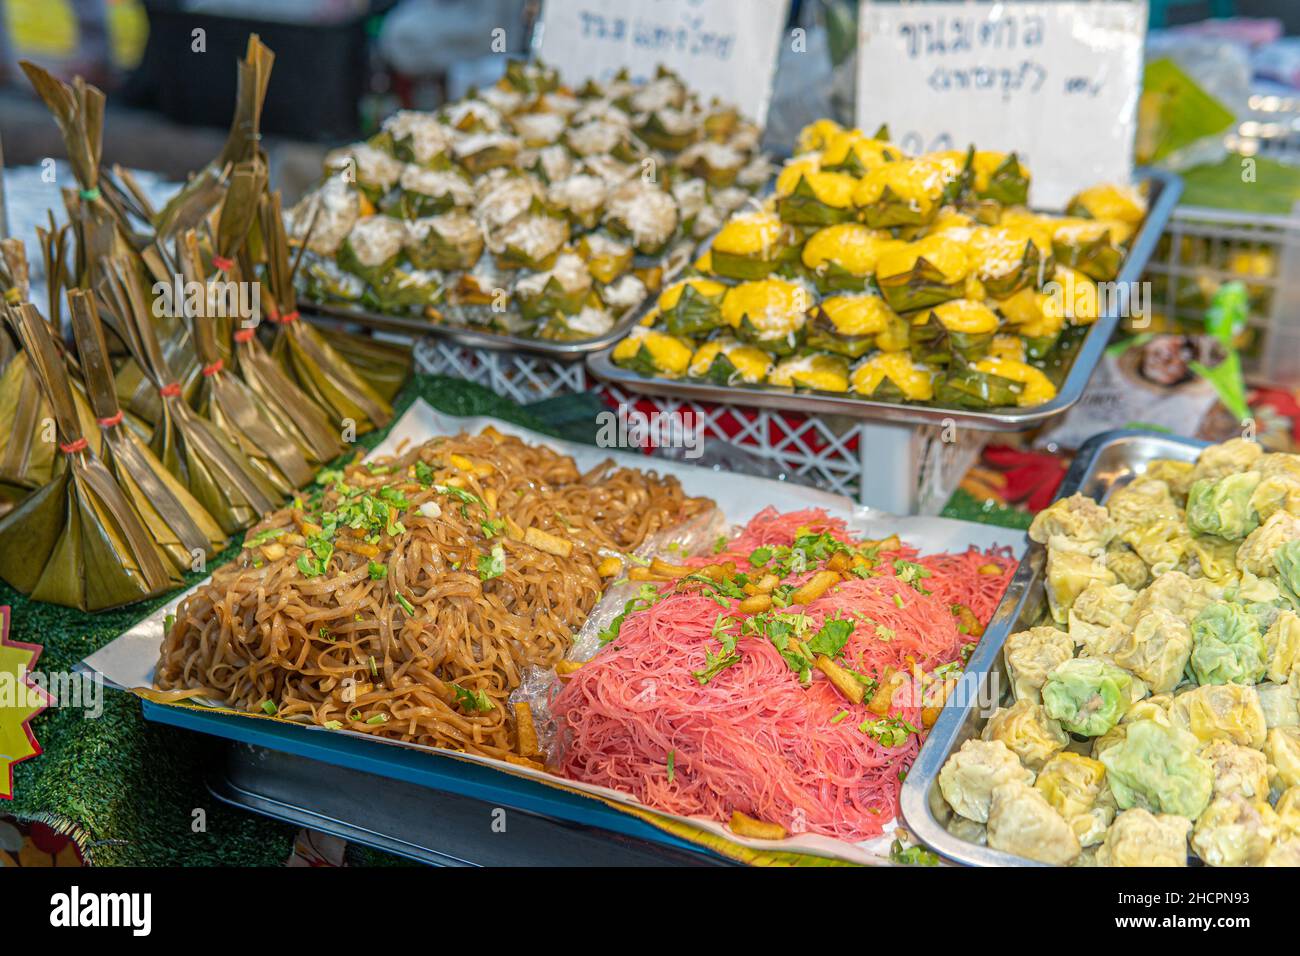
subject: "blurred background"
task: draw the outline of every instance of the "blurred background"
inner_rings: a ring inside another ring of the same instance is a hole
[[[141,182],[164,193],[219,151],[235,98],[235,62],[254,31],[277,53],[262,123],[273,183],[291,203],[319,178],[326,148],[368,136],[397,108],[430,109],[497,80],[510,56],[524,56],[545,0],[0,0],[0,142],[9,228],[42,221],[46,206],[59,207],[56,189],[42,174],[44,160],[63,156],[57,129],[16,66],[28,58],[67,78],[79,73],[109,92],[103,160],[141,171]],[[1213,295],[1228,280],[1244,282],[1250,301],[1249,327],[1239,336],[1248,370],[1270,381],[1300,380],[1300,39],[1300,0],[1149,0],[1150,26],[1136,150],[1137,162],[1174,169],[1185,178],[1184,201],[1146,276],[1153,286],[1156,330],[1180,343],[1171,365],[1164,337],[1126,355],[1150,366],[1148,378],[1186,380],[1194,340]],[[858,0],[792,0],[788,26],[806,30],[802,52],[783,44],[764,144],[777,155],[787,152],[800,127],[816,116],[852,122]],[[1296,343],[1296,348],[1263,348],[1269,326]],[[1249,182],[1243,175],[1243,160],[1254,164]]]

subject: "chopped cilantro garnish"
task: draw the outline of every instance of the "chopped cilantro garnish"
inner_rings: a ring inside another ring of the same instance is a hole
[[[864,721],[859,727],[860,731],[871,736],[887,748],[892,748],[900,746],[906,743],[908,737],[919,732],[917,728],[905,720],[895,715],[890,715],[877,719]]]
[[[434,478],[434,469],[426,463],[422,461],[417,461],[414,465],[414,476],[419,483],[426,485],[431,484]]]
[[[751,566],[758,568],[764,566],[771,560],[773,553],[772,547],[759,547],[750,553],[749,560]]]
[[[246,539],[243,545],[244,548],[248,548],[257,547],[267,543],[287,533],[287,529],[283,528],[269,528],[259,532]]]
[[[939,862],[937,855],[919,845],[904,847],[901,841],[896,839],[892,842],[890,850],[890,859],[894,864],[913,866],[937,866]]]
[[[480,579],[484,581],[500,576],[505,572],[506,564],[504,547],[499,544],[494,546],[489,555],[480,555],[477,560],[477,569]]]
[[[706,659],[706,665],[703,669],[691,672],[700,685],[705,685],[725,669],[739,662],[742,654],[734,650],[734,637],[731,650],[724,649],[723,653],[715,654],[707,648],[705,649]]]
[[[807,642],[809,650],[815,655],[824,655],[833,659],[841,654],[855,626],[852,621],[837,618],[826,621],[820,629]]]
[[[504,519],[496,519],[488,518],[480,522],[480,527],[485,537],[489,539],[501,535],[504,531],[505,527],[505,523]]]
[[[375,580],[384,580],[387,576],[388,571],[387,566],[379,562],[371,560],[368,564],[368,570],[370,579]]]
[[[451,685],[456,695],[458,705],[468,711],[474,711],[485,712],[493,709],[493,703],[483,690],[471,691],[453,682]]]
[[[921,585],[921,580],[931,577],[931,571],[918,564],[901,559],[894,559],[893,566],[899,580],[909,584],[921,594],[930,594],[928,590]]]

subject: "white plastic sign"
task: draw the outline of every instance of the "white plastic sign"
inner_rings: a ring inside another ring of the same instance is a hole
[[[1147,14],[1146,0],[1092,0],[1088,2],[916,2],[883,4],[860,0],[856,112],[858,125],[871,130],[887,122],[893,139],[912,152],[968,147],[1018,153],[1032,172],[1031,202],[1039,208],[1061,208],[1080,187],[1107,181],[1127,182],[1131,176]]]
[[[547,64],[558,68],[567,83],[578,84],[588,79],[606,80],[626,67],[634,78],[647,79],[661,63],[677,73],[706,100],[715,96],[722,102],[736,106],[748,118],[765,123],[774,73],[790,0],[545,0],[542,19],[533,42],[534,52]]]

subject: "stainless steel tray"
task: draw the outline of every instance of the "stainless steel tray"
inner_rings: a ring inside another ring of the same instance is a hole
[[[986,431],[1026,431],[1071,408],[1080,398],[1120,319],[1119,304],[1092,324],[1079,347],[1071,367],[1052,402],[1028,408],[1006,408],[981,411],[926,405],[872,401],[829,392],[803,391],[764,385],[720,386],[706,383],[645,377],[612,363],[613,345],[586,357],[589,370],[597,377],[641,393],[685,399],[728,403],[816,414],[837,414],[863,419],[915,425],[952,423]],[[1126,289],[1139,282],[1182,192],[1181,178],[1164,170],[1141,169],[1137,174],[1150,185],[1149,210],[1115,281],[1119,289]]]
[[[1046,554],[1043,546],[1031,543],[968,665],[966,673],[977,675],[978,691],[944,707],[904,783],[900,797],[900,811],[909,829],[932,850],[955,862],[975,866],[1040,866],[1044,864],[959,839],[947,831],[944,824],[952,815],[938,789],[938,773],[950,754],[968,740],[978,736],[991,712],[982,710],[980,701],[987,701],[990,687],[1009,688],[1001,651],[1009,635],[1040,623],[1047,612],[1044,585]],[[1102,503],[1116,489],[1144,472],[1149,462],[1158,458],[1194,460],[1207,443],[1136,430],[1114,430],[1095,436],[1081,448],[1058,491],[1058,498],[1080,492]]]
[[[707,852],[694,852],[615,832],[389,778],[249,744],[235,743],[228,747],[223,762],[209,771],[206,786],[221,801],[267,816],[432,865],[441,866],[636,866],[725,865],[730,862]],[[495,819],[504,819],[508,828],[500,833],[492,826]]]
[[[433,322],[415,317],[375,312],[343,304],[321,303],[301,298],[297,303],[302,314],[309,318],[314,314],[354,323],[368,328],[417,336],[434,335],[466,346],[496,351],[523,352],[545,356],[558,361],[581,361],[588,353],[611,347],[628,331],[641,315],[643,307],[633,307],[607,332],[598,337],[569,341],[558,341],[506,334],[465,326]]]

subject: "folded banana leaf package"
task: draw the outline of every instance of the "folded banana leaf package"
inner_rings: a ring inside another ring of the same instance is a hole
[[[179,478],[228,535],[252,524],[262,514],[274,508],[284,497],[212,421],[201,416],[187,404],[154,334],[149,306],[126,261],[117,258],[105,267],[107,281],[101,291],[105,307],[115,313],[128,336],[137,362],[146,372],[162,400],[160,413],[150,447],[171,473]]]
[[[262,295],[270,301],[268,313],[279,325],[275,349],[303,390],[337,422],[354,424],[356,435],[387,425],[392,416],[392,406],[369,385],[314,327],[297,321],[296,298],[293,283],[294,268],[289,259],[289,246],[279,193],[269,193],[262,197],[260,212],[262,250],[266,258],[266,272]]]
[[[163,593],[183,583],[165,554],[157,545],[129,499],[85,438],[65,369],[47,324],[34,307],[27,303],[10,312],[52,411],[57,431],[59,459],[53,480],[33,493],[0,522],[0,577],[33,599],[90,610],[120,606]]]
[[[223,547],[227,541],[219,525],[178,479],[168,471],[139,434],[124,423],[124,415],[118,403],[106,342],[93,298],[81,290],[73,290],[67,298],[90,401],[103,439],[101,458],[140,515],[148,531],[179,571],[195,570]]]

